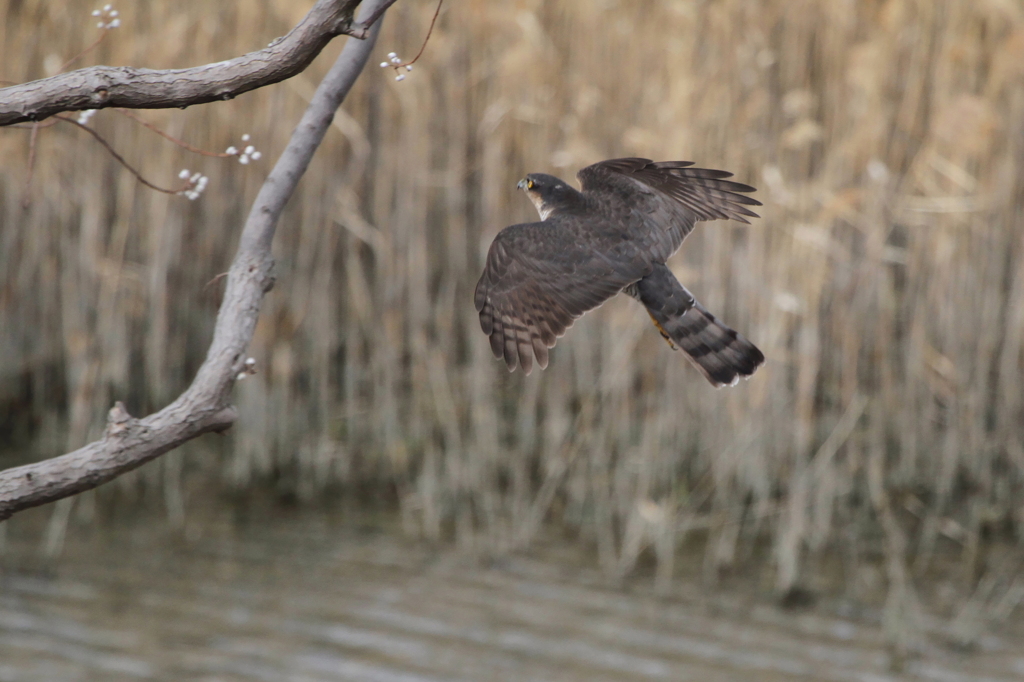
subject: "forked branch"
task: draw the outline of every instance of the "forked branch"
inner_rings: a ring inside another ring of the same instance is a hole
[[[237,418],[229,397],[237,376],[248,368],[243,356],[252,338],[264,293],[274,285],[273,264],[270,247],[279,217],[323,138],[337,109],[369,59],[379,28],[379,20],[368,29],[364,40],[350,40],[316,92],[284,152],[265,181],[251,209],[231,268],[208,355],[190,387],[177,400],[158,412],[141,419],[130,417],[120,402],[111,409],[103,438],[69,454],[0,472],[0,521],[23,509],[51,502],[95,487],[145,463],[203,433],[227,429]],[[360,18],[380,17],[375,12],[392,4],[394,0],[366,0],[360,10]],[[318,2],[311,15],[327,6],[350,6],[356,3]]]

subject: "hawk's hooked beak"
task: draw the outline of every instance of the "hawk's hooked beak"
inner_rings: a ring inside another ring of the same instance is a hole
[[[517,189],[521,190],[525,190],[527,187],[527,181],[524,177],[524,179],[520,180],[517,185]]]

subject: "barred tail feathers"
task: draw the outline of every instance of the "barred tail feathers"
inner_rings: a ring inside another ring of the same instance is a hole
[[[697,301],[677,280],[665,265],[658,264],[652,273],[635,284],[636,296],[645,306],[660,332],[684,353],[688,358],[714,386],[734,385],[740,377],[750,377],[763,363],[765,358],[761,351],[744,337],[720,321]]]

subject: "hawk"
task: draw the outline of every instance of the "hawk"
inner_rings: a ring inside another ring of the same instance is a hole
[[[751,342],[718,320],[679,283],[666,264],[698,221],[731,219],[749,224],[746,217],[759,217],[747,207],[762,205],[746,194],[755,188],[724,179],[733,175],[724,171],[694,168],[691,161],[654,162],[640,157],[606,160],[578,171],[579,191],[554,176],[533,172],[518,183],[538,210],[541,221],[503,228],[490,245],[484,270],[475,290],[475,305],[483,332],[489,336],[494,357],[503,358],[510,372],[520,365],[528,376],[535,358],[542,369],[548,365],[549,351],[577,318],[621,291],[643,303],[659,332],[673,349],[679,348],[713,386],[734,385],[740,377],[750,377],[764,361],[764,355]]]

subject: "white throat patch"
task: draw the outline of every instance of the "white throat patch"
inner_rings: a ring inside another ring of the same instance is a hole
[[[553,210],[546,205],[538,194],[533,192],[528,191],[527,194],[537,210],[542,221],[546,220]]]

